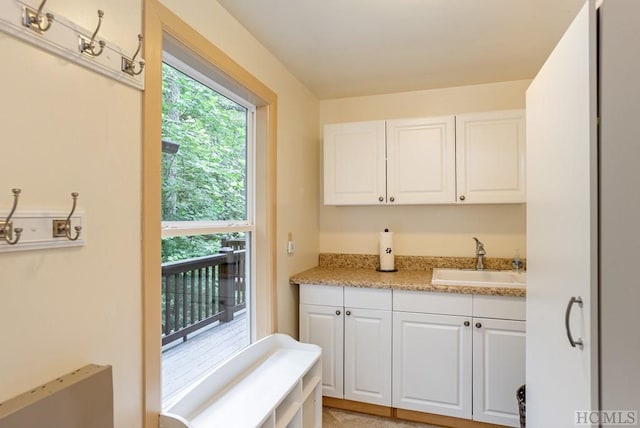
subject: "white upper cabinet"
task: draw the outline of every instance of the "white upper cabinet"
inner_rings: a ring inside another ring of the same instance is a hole
[[[420,119],[392,120],[386,122],[387,182],[387,202],[398,204],[452,203],[455,199],[455,151],[454,116]]]
[[[504,111],[461,115],[456,116],[456,147],[457,195],[458,203],[526,203],[525,186],[525,110]]]
[[[386,168],[385,121],[372,121],[343,124],[325,125],[324,133],[324,203],[328,205],[368,205],[386,202],[386,179],[385,174]]]
[[[524,110],[504,111],[441,117],[348,123],[326,125],[324,131],[324,204],[329,205],[373,205],[525,203],[525,119]]]

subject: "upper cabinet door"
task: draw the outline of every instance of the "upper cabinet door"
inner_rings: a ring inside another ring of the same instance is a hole
[[[456,154],[458,203],[526,203],[525,186],[525,115],[524,110],[494,112],[460,115],[456,116]]]
[[[387,183],[388,203],[393,204],[455,203],[455,153],[454,116],[436,118],[393,120],[387,121]]]
[[[385,168],[386,170],[385,135],[385,121],[370,121],[351,123],[326,125],[324,129],[324,204],[329,205],[364,205],[383,204],[387,203]]]

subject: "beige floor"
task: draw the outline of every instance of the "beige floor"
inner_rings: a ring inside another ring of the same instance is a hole
[[[325,407],[323,410],[323,428],[439,428],[432,425],[428,425],[419,423],[408,422],[379,417]]]

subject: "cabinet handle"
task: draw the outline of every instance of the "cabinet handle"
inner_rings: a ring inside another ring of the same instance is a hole
[[[470,326],[470,322],[469,321],[465,321],[464,324],[465,327],[469,327]]]
[[[381,196],[378,198],[379,202],[383,202],[384,201],[384,197]]]
[[[463,195],[462,195],[458,198],[462,201],[463,201],[467,198]]]
[[[481,328],[482,326],[483,325],[479,322],[478,322],[475,324],[476,328]]]
[[[396,199],[392,196],[391,198],[390,196],[390,202],[394,202],[395,200]]]
[[[336,315],[340,315],[341,313],[341,311],[340,310],[336,310],[335,314],[336,312]]]
[[[348,311],[347,309],[346,314],[348,316],[352,315],[351,314],[351,311]]]
[[[582,349],[584,344],[581,338],[574,340],[570,330],[569,320],[571,311],[574,303],[577,303],[580,308],[582,308],[583,304],[581,297],[571,297],[568,303],[565,313],[565,327],[569,342],[572,347],[577,347]]]

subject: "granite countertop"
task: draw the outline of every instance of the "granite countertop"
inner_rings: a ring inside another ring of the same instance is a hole
[[[364,255],[364,263],[360,263],[351,255],[346,259],[337,255],[321,255],[319,266],[297,274],[290,278],[290,284],[306,284],[376,288],[388,288],[396,290],[424,291],[435,292],[488,295],[522,297],[526,296],[526,289],[520,288],[435,285],[431,283],[433,268],[456,268],[465,267],[468,259],[440,258],[420,258],[420,263],[414,263],[403,260],[396,264],[398,272],[379,272],[371,264],[371,256]]]

